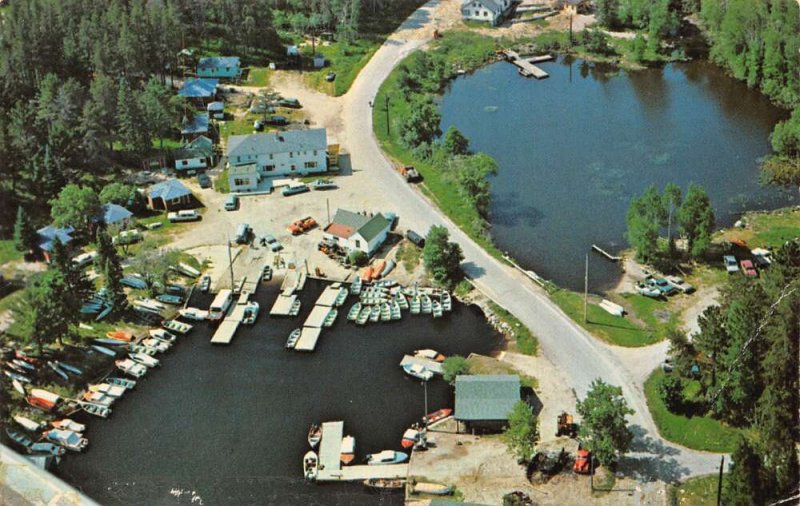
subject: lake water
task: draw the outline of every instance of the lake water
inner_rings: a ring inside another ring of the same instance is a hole
[[[241,327],[230,346],[211,346],[209,327],[196,328],[161,358],[162,366],[153,370],[115,406],[110,420],[88,419],[90,447],[85,454],[68,456],[56,473],[104,505],[177,505],[297,505],[402,504],[402,495],[383,496],[365,491],[361,484],[313,484],[302,480],[302,457],[307,450],[306,433],[311,422],[344,420],[346,433],[356,437],[357,463],[368,453],[400,448],[401,433],[424,414],[424,392],[419,382],[406,376],[398,365],[403,354],[421,348],[434,348],[447,354],[490,353],[499,346],[500,338],[475,307],[454,303],[453,313],[439,320],[405,314],[401,321],[360,327],[346,321],[346,313],[356,298],[349,297],[332,329],[324,329],[315,353],[301,354],[283,350],[288,333],[304,321],[325,284],[310,280],[301,295],[303,305],[300,317],[281,319],[265,317],[279,290],[276,284],[260,287],[256,297],[263,310],[254,327]],[[439,377],[428,384],[429,411],[452,406],[452,390]],[[211,298],[203,295],[191,303],[197,307],[207,307]]]
[[[521,78],[512,64],[500,62],[453,81],[441,103],[443,132],[453,124],[470,139],[472,150],[488,152],[499,164],[499,175],[492,179],[492,235],[499,248],[543,276],[571,289],[583,289],[584,259],[593,242],[614,253],[625,247],[625,216],[630,199],[652,183],[660,190],[670,181],[685,189],[691,181],[706,188],[714,205],[719,227],[731,225],[745,210],[778,208],[797,201],[797,193],[759,186],[759,159],[770,152],[768,137],[775,123],[787,115],[770,104],[764,97],[705,61],[668,65],[664,68],[627,72],[578,60],[560,58],[558,62],[540,64],[551,76],[543,81]],[[618,267],[592,254],[590,269],[590,288],[601,291],[615,284],[619,277]]]

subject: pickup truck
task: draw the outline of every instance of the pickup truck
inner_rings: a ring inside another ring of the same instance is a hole
[[[399,166],[397,169],[400,174],[405,178],[407,182],[413,182],[418,181],[422,178],[416,169],[412,166]]]

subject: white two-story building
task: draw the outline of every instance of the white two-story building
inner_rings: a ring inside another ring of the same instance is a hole
[[[259,180],[268,177],[303,176],[327,171],[327,134],[325,129],[309,129],[261,134],[243,135],[233,135],[228,138],[227,149],[230,188],[231,192],[240,192],[253,191]],[[241,166],[248,166],[243,171],[236,168]],[[255,163],[255,170],[251,167]]]
[[[481,21],[490,23],[492,25],[497,25],[503,20],[510,10],[512,6],[512,0],[462,0],[461,12],[463,20]]]

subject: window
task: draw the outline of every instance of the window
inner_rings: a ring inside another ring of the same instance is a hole
[[[360,248],[361,247],[360,240],[355,240],[355,244],[356,248]]]
[[[264,170],[268,172],[270,171],[274,171],[275,169],[275,165],[265,165],[264,168]]]
[[[237,186],[243,186],[251,184],[249,179],[234,178],[234,185]]]
[[[184,160],[181,162],[183,166],[187,166],[188,164],[188,160]]]
[[[289,153],[289,157],[292,158],[293,158],[293,152],[290,151]]]
[[[269,159],[272,160],[273,158],[273,154],[269,154]]]
[[[292,164],[290,168],[291,171],[295,171],[296,169],[296,165]]]
[[[317,162],[315,161],[308,161],[310,162],[305,162],[304,167],[307,169],[316,168],[317,166]]]
[[[241,158],[242,157],[238,156],[236,158],[237,163],[240,163],[241,162]]]
[[[314,150],[313,153],[314,156],[318,156],[318,151],[316,150]]]

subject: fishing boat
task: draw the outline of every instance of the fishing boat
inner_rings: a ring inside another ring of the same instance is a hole
[[[250,325],[254,324],[259,312],[260,307],[257,301],[250,301],[245,305],[243,318],[242,323]]]
[[[69,378],[66,373],[66,372],[59,368],[57,364],[56,363],[52,361],[48,361],[47,366],[60,377],[64,380],[68,382]]]
[[[112,397],[101,392],[91,391],[87,391],[83,396],[82,402],[85,402],[106,407],[110,407],[117,398]]]
[[[52,429],[43,434],[46,439],[52,442],[60,445],[70,450],[78,452],[82,451],[88,444],[88,439],[81,437],[80,434],[73,431],[58,429]]]
[[[444,408],[433,412],[426,415],[422,418],[422,423],[429,425],[435,423],[444,419],[452,415],[453,410],[449,408]]]
[[[364,306],[359,313],[359,314],[356,320],[356,324],[359,325],[364,325],[370,317],[371,309],[369,306]]]
[[[386,322],[391,320],[391,306],[387,302],[383,302],[380,306],[380,318],[382,322]]]
[[[155,367],[160,365],[160,361],[147,354],[139,352],[132,352],[134,353],[129,353],[129,357],[133,360],[145,366],[150,367]]]
[[[406,374],[424,381],[428,381],[433,378],[434,373],[420,364],[406,364],[402,366],[402,367]]]
[[[89,390],[93,392],[98,392],[113,398],[118,398],[122,396],[127,390],[127,388],[118,385],[114,385],[107,383],[102,383],[98,384],[90,384],[88,387]]]
[[[165,342],[154,338],[148,338],[141,341],[142,345],[147,348],[156,350],[158,352],[163,353],[167,351],[170,347],[170,343]]]
[[[59,457],[63,456],[66,452],[65,448],[59,446],[52,443],[44,442],[37,442],[39,443],[34,443],[28,447],[29,451],[33,454],[46,454],[50,455],[54,457]]]
[[[357,320],[362,308],[362,303],[360,302],[356,302],[351,308],[348,313],[347,318],[348,321],[355,321]]]
[[[413,295],[409,305],[411,314],[417,315],[421,313],[421,300],[419,295]]]
[[[132,344],[127,348],[131,351],[144,354],[152,357],[157,354],[157,350],[153,348],[148,347],[141,344]]]
[[[304,475],[305,479],[310,480],[315,480],[317,476],[318,472],[318,458],[317,454],[313,451],[308,451],[305,455],[303,459],[303,467]]]
[[[210,276],[206,275],[202,277],[202,278],[199,285],[199,288],[201,292],[206,293],[210,290],[211,280]]]
[[[176,340],[176,336],[167,331],[163,329],[159,328],[160,329],[153,329],[149,330],[150,337],[166,343],[173,344]]]
[[[337,307],[342,306],[345,302],[347,298],[348,294],[348,290],[346,288],[342,287],[340,287],[338,292],[333,305]]]
[[[434,318],[439,318],[443,316],[443,309],[439,301],[433,300],[432,303],[432,314]]]
[[[436,483],[424,482],[416,482],[412,484],[412,493],[417,494],[442,495],[448,495],[453,493],[453,487]]]
[[[355,438],[350,435],[343,437],[341,445],[340,456],[340,460],[343,465],[347,465],[353,462],[355,458]]]
[[[400,320],[402,316],[401,309],[399,303],[395,300],[394,299],[390,305],[391,316],[391,320]]]
[[[136,385],[136,381],[124,378],[112,377],[107,377],[105,380],[106,383],[116,386],[121,386],[129,390],[133,389]]]
[[[110,331],[106,333],[106,338],[118,341],[129,342],[133,340],[133,336],[130,332],[119,331]]]
[[[170,294],[160,294],[156,296],[156,300],[165,303],[173,305],[179,305],[183,303],[183,298],[179,296]]]
[[[450,293],[446,291],[444,291],[440,297],[443,310],[447,312],[452,311],[452,299]]]
[[[175,320],[166,320],[162,322],[162,327],[168,330],[173,332],[177,332],[181,334],[185,334],[190,331],[193,327],[191,325]]]
[[[292,305],[289,311],[289,315],[292,316],[296,316],[300,313],[301,304],[300,300],[295,300],[292,304]]]
[[[443,362],[446,357],[442,354],[432,349],[421,349],[414,351],[414,356],[417,357],[424,358],[438,362]]]
[[[19,350],[15,350],[15,358],[26,362],[32,365],[37,366],[41,362],[37,359],[29,356],[24,352]]]
[[[405,484],[405,480],[399,479],[385,479],[372,478],[363,481],[364,486],[375,489],[380,490],[398,490],[403,488]]]
[[[402,293],[398,292],[397,292],[394,297],[395,301],[398,303],[399,307],[403,310],[409,310],[409,304],[408,300]]]
[[[6,427],[6,433],[11,440],[27,449],[33,444],[33,442],[30,437],[18,431]]]
[[[147,368],[141,364],[129,359],[115,361],[115,364],[120,370],[137,378],[139,378],[145,375],[147,371]]]
[[[286,343],[286,349],[294,349],[301,335],[302,330],[298,328],[292,331],[289,336]]]
[[[381,308],[377,305],[373,305],[370,309],[370,313],[369,320],[374,323],[374,322],[378,322],[380,320],[381,312]]]
[[[114,339],[104,338],[97,338],[92,341],[98,344],[108,346],[124,346],[127,342]]]
[[[16,379],[12,379],[12,385],[15,390],[20,394],[24,396],[26,393],[24,387],[22,383]]]
[[[184,318],[191,320],[198,321],[203,321],[209,318],[209,311],[196,308],[192,307],[188,307],[184,308],[178,310],[179,315]]]
[[[9,362],[8,362],[4,365],[11,370],[21,374],[27,374],[29,371],[13,363]]]
[[[384,451],[377,453],[367,455],[366,461],[370,465],[376,465],[397,464],[405,462],[408,458],[407,454],[399,451],[389,450],[384,450]]]
[[[362,281],[360,277],[356,277],[350,286],[350,293],[354,295],[358,295],[361,293],[362,289]]]
[[[56,361],[56,362],[59,367],[67,372],[77,376],[81,376],[84,372],[82,370],[76,367],[66,363],[58,361]]]
[[[110,407],[97,404],[89,402],[80,402],[81,409],[90,414],[103,418],[108,418],[112,411]]]
[[[167,306],[164,304],[154,299],[146,298],[140,298],[132,302],[135,306],[150,310],[154,312],[159,312],[165,310]]]
[[[316,448],[321,440],[322,436],[322,430],[320,426],[316,424],[312,424],[309,429],[308,433],[307,438],[309,444],[312,449]]]
[[[19,415],[13,416],[14,421],[26,430],[30,432],[37,432],[43,428],[44,428],[44,424],[32,420],[26,417]]]
[[[335,321],[338,315],[338,310],[334,308],[331,308],[331,309],[328,313],[323,321],[323,327],[331,327]]]
[[[30,384],[32,380],[25,375],[6,370],[2,372],[13,381],[17,381],[22,383],[26,383]]]
[[[430,298],[427,294],[420,294],[421,314],[432,314],[432,302]]]
[[[413,426],[405,431],[401,440],[401,446],[406,449],[412,448],[417,442],[420,438],[420,431]]]
[[[147,288],[147,283],[142,279],[138,277],[134,276],[125,276],[121,278],[120,283],[124,286],[130,287],[130,288],[143,290]]]
[[[74,431],[82,433],[86,431],[86,426],[72,420],[68,418],[63,419],[51,422],[51,425],[55,428]]]

